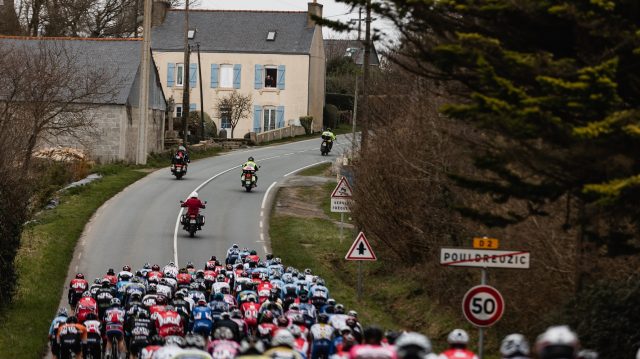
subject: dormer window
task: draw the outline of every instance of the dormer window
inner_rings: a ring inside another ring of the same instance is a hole
[[[276,33],[276,31],[269,31],[267,35],[267,36],[266,40],[269,41],[275,41]]]

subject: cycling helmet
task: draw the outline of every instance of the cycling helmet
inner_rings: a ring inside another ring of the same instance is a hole
[[[293,348],[295,344],[295,339],[291,332],[290,331],[285,329],[281,329],[276,332],[272,339],[272,347],[282,346],[286,346],[290,348]]]
[[[462,329],[454,329],[454,330],[450,332],[447,338],[447,342],[451,345],[467,345],[469,341],[469,337],[467,333],[467,332]]]
[[[250,251],[250,255],[257,255],[257,251],[253,249]]]
[[[101,281],[101,283],[103,287],[105,286],[109,286],[111,283],[109,279],[107,278],[103,278]]]
[[[184,338],[174,335],[169,336],[165,337],[165,344],[168,346],[173,345],[181,347],[184,347],[185,343]]]
[[[121,304],[121,303],[120,299],[116,298],[112,298],[110,302],[110,306],[112,307],[116,306],[120,306]]]
[[[124,265],[122,268],[123,271],[127,271],[129,272],[131,271],[131,267],[128,265]]]
[[[151,269],[151,265],[147,262],[143,265],[143,269]]]
[[[409,332],[401,335],[396,339],[395,344],[398,358],[407,359],[427,359],[428,354],[432,353],[432,348],[431,343],[427,337],[421,334],[413,332]]]
[[[63,316],[67,317],[68,316],[68,312],[66,308],[65,307],[61,307],[61,309],[60,307],[57,313],[57,316]]]
[[[76,316],[70,316],[66,319],[66,323],[71,324],[79,323],[78,322],[78,320]]]
[[[186,151],[186,148],[182,145],[181,144],[178,148],[179,151]]]
[[[358,313],[354,310],[351,310],[347,312],[347,315],[352,317],[356,318],[358,317]]]
[[[289,332],[290,331],[294,338],[298,338],[300,337],[302,333],[300,327],[296,325],[293,325],[288,328]]]
[[[230,319],[230,315],[232,315],[228,312],[222,312],[220,315],[222,319]],[[241,314],[238,309],[234,309],[234,313],[236,311],[238,312],[240,316],[239,318],[241,318]]]
[[[189,197],[192,198],[198,198],[198,193],[195,191],[193,191],[190,195]]]
[[[251,155],[248,159],[248,161],[249,161],[253,162],[254,160],[254,159]]]
[[[577,336],[567,325],[549,327],[543,334],[539,335],[536,341],[535,350],[540,359],[547,359],[574,358],[578,351],[580,344]]]
[[[190,269],[194,269],[195,268],[194,264],[190,261],[189,261],[186,266],[186,268]]]
[[[115,272],[113,268],[109,268],[107,272],[107,275],[115,275]]]
[[[260,323],[273,323],[274,317],[274,316],[273,312],[269,311],[265,311],[260,319]]]
[[[311,275],[312,273],[311,269],[310,268],[306,268],[304,271],[304,274],[307,275]]]
[[[79,272],[79,273],[76,274],[75,278],[78,279],[84,279],[84,274]]]
[[[335,299],[331,298],[329,298],[329,300],[328,298],[326,302],[327,304],[328,305],[335,306],[336,304],[336,303]]]
[[[528,343],[526,339],[522,334],[515,333],[506,336],[502,341],[500,348],[500,353],[503,359],[512,358],[525,358],[529,357],[530,352],[530,348]]]
[[[93,282],[95,284],[101,284],[101,278],[95,278]]]
[[[82,297],[92,297],[92,295],[90,291],[85,291],[82,293]]]
[[[331,132],[331,128],[326,128],[325,132],[326,131],[327,131]]]
[[[335,313],[338,314],[344,314],[344,305],[342,304],[336,304],[335,307]]]
[[[580,359],[598,359],[599,356],[598,353],[592,350],[581,350],[578,354],[577,358]]]
[[[237,244],[233,244],[232,247],[232,248],[236,249],[239,248],[239,245]]]
[[[86,320],[97,320],[98,318],[97,314],[94,313],[94,312],[90,312],[86,314],[85,319]]]
[[[241,319],[242,317],[242,312],[238,309],[236,308],[232,310],[230,314],[231,318]]]
[[[201,350],[205,350],[204,349],[206,345],[203,337],[199,335],[195,334],[187,334],[185,337],[185,347],[188,348],[196,348]]]
[[[231,340],[235,337],[231,329],[227,327],[220,327],[215,329],[213,335],[214,339],[223,340]]]
[[[152,271],[160,271],[160,268],[158,264],[153,264],[152,269]]]
[[[328,323],[329,319],[329,315],[325,313],[320,313],[317,317],[317,319],[318,323],[322,323],[324,324]]]

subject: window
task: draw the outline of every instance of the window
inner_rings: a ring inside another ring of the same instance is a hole
[[[267,35],[267,41],[275,41],[276,33],[276,31],[269,31]]]
[[[233,88],[233,76],[234,74],[233,65],[229,65],[223,64],[225,65],[220,65],[220,87],[223,88]]]
[[[231,128],[231,109],[228,107],[220,107],[220,111],[221,123],[220,127],[223,128]]]
[[[184,64],[180,63],[176,65],[176,86],[183,86],[184,84]]]
[[[175,116],[177,117],[175,118],[182,118],[182,105],[176,105],[175,108],[176,112]]]
[[[263,111],[264,114],[263,119],[264,117],[263,131],[275,130],[276,126],[276,109],[271,107],[265,107]]]
[[[277,86],[277,78],[278,72],[277,67],[273,66],[265,66],[265,76],[264,87],[267,88],[276,88]]]

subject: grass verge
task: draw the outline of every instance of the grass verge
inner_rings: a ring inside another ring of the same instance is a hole
[[[391,330],[416,330],[424,333],[432,339],[436,350],[445,349],[447,332],[462,324],[459,313],[454,313],[431,301],[420,283],[420,277],[426,275],[418,269],[392,263],[386,255],[384,248],[373,247],[379,261],[362,263],[363,285],[362,299],[357,300],[357,290],[358,262],[348,261],[344,259],[357,233],[352,229],[344,229],[344,239],[340,239],[339,224],[340,214],[330,212],[330,195],[337,183],[331,182],[326,184],[296,189],[295,194],[300,200],[322,209],[325,218],[305,218],[279,213],[278,209],[274,208],[269,227],[273,253],[282,258],[283,262],[299,269],[311,268],[314,273],[325,279],[330,290],[330,295],[347,308],[356,310],[359,314],[361,321],[366,324],[376,324]],[[300,175],[328,175],[328,163],[304,170]],[[285,188],[279,191],[275,203],[283,202],[283,196],[290,196],[292,192]],[[349,214],[345,214],[345,223],[351,222]]]
[[[0,358],[41,358],[46,344],[46,334],[61,297],[69,263],[72,258],[76,243],[89,219],[102,204],[127,186],[145,176],[146,172],[120,165],[108,165],[98,169],[104,176],[101,180],[66,191],[60,198],[60,205],[55,209],[42,212],[29,224],[25,226],[22,236],[20,249],[16,261],[19,277],[16,294],[12,303],[3,314],[0,329]]]

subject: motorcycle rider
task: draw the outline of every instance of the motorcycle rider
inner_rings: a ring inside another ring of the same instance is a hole
[[[421,334],[413,332],[409,332],[401,335],[396,339],[395,343],[396,351],[398,359],[437,359],[437,355],[433,354],[431,343],[428,338]]]
[[[576,358],[579,350],[580,344],[577,336],[567,325],[549,327],[545,332],[538,336],[535,346],[535,351],[540,359]]]
[[[439,359],[452,359],[456,358],[465,359],[478,359],[478,357],[471,351],[467,349],[467,345],[469,341],[469,337],[466,331],[462,329],[455,329],[450,332],[447,338],[447,341],[450,345],[449,349],[440,354]]]
[[[184,146],[180,145],[175,153],[172,157],[172,165],[175,164],[185,164],[190,163],[190,159],[188,153],[188,152]]]
[[[321,136],[323,140],[327,141],[327,143],[329,151],[331,151],[333,143],[336,139],[336,137],[334,133],[332,132],[331,128],[328,127],[323,131]]]
[[[515,333],[506,336],[501,343],[500,349],[501,359],[526,359],[530,358],[530,348],[528,342],[522,334]]]
[[[201,230],[204,223],[204,215],[199,214],[199,210],[205,208],[205,203],[198,198],[198,194],[195,190],[194,192],[192,192],[187,200],[181,203],[181,207],[187,207],[187,214],[183,216],[183,221],[184,229],[186,229],[187,219],[192,215],[198,216],[197,217],[198,230]]]
[[[258,178],[257,173],[259,167],[254,160],[253,156],[249,156],[247,161],[240,167],[244,170],[244,169],[248,169],[253,170],[254,186],[258,187],[257,186],[257,182]]]
[[[84,273],[77,273],[74,279],[72,279],[69,285],[68,300],[69,304],[72,309],[75,309],[78,301],[82,296],[83,293],[88,290],[89,286],[88,282],[84,277]]]

